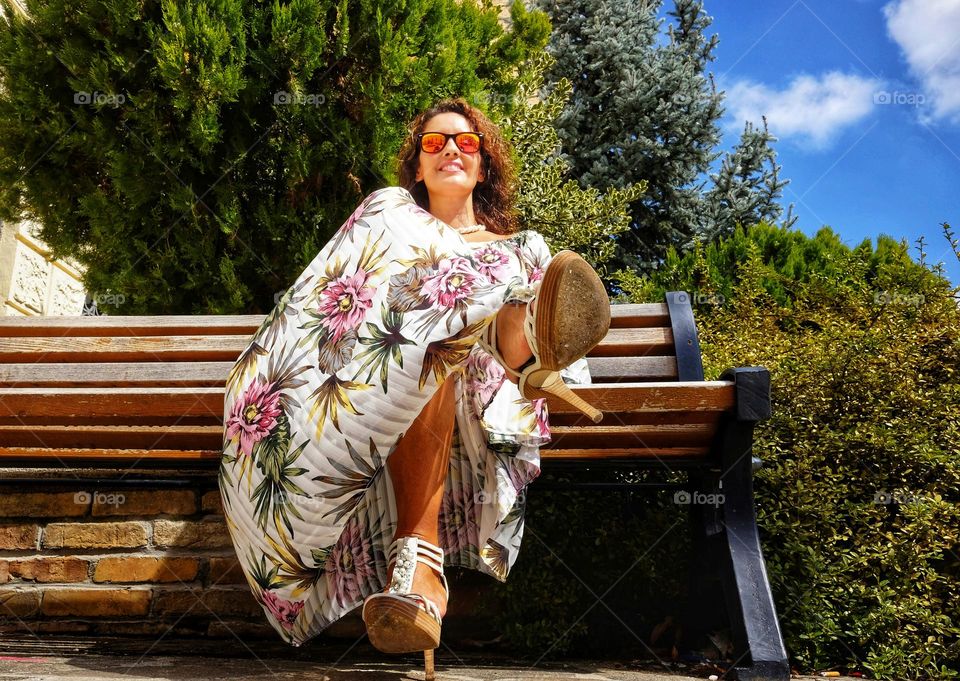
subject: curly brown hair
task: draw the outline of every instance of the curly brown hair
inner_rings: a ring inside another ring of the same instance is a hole
[[[408,190],[422,208],[429,211],[429,196],[424,182],[415,179],[419,164],[419,151],[416,136],[423,131],[427,122],[438,114],[450,112],[459,114],[468,120],[473,130],[484,134],[481,152],[481,162],[484,173],[484,182],[478,182],[473,191],[473,207],[476,219],[490,231],[499,234],[511,234],[518,231],[519,223],[514,204],[517,181],[515,166],[509,145],[496,125],[480,110],[461,97],[438,100],[434,105],[417,115],[408,127],[409,134],[399,152],[397,161],[400,186]]]

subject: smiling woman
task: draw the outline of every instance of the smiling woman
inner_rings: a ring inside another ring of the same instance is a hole
[[[510,149],[497,128],[481,111],[460,99],[442,101],[418,115],[409,126],[410,133],[399,153],[399,184],[409,190],[416,203],[453,227],[463,227],[481,223],[489,233],[504,235],[515,233],[519,228],[514,206],[517,180]],[[476,133],[479,138],[477,149],[463,141],[457,142],[455,135],[462,132]],[[445,143],[439,147],[426,133],[439,133],[445,135]],[[460,170],[443,170],[450,163]],[[422,143],[423,136],[427,136],[427,144]],[[467,193],[466,202],[461,198]]]
[[[400,158],[403,186],[380,189],[367,197],[294,283],[251,339],[227,380],[220,482],[231,537],[254,594],[277,631],[294,646],[303,643],[361,604],[371,643],[384,652],[425,651],[429,678],[449,595],[443,565],[470,567],[505,582],[522,538],[524,487],[539,475],[539,446],[550,440],[544,396],[554,394],[596,418],[600,414],[573,394],[560,378],[561,368],[571,380],[587,381],[585,354],[604,337],[609,326],[609,301],[597,274],[569,250],[552,256],[542,236],[530,230],[518,231],[513,209],[514,176],[505,142],[484,115],[460,99],[444,101],[417,117]]]

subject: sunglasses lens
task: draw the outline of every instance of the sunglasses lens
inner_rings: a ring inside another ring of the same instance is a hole
[[[441,150],[445,146],[446,140],[444,135],[436,133],[426,133],[421,139],[421,147],[424,152],[431,153],[435,153]]]
[[[478,151],[480,147],[480,139],[478,135],[471,133],[461,133],[455,139],[455,141],[460,150],[466,153],[472,153]]]

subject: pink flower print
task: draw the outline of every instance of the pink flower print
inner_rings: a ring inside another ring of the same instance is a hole
[[[356,222],[366,209],[369,202],[369,196],[368,199],[362,202],[351,215],[344,224],[342,228],[344,232],[351,230]]]
[[[467,297],[472,291],[476,273],[470,266],[469,261],[465,258],[458,256],[441,260],[436,273],[424,278],[422,293],[428,298],[432,305],[437,305],[446,308],[454,307],[455,303]]]
[[[330,335],[330,341],[336,343],[343,334],[358,327],[364,317],[365,313],[372,305],[372,301],[375,291],[373,287],[365,286],[367,275],[363,269],[358,269],[355,274],[342,276],[328,285],[320,295],[319,313],[325,315],[323,323]]]
[[[296,619],[303,607],[304,601],[290,601],[280,598],[272,590],[262,590],[262,602],[266,607],[273,618],[286,630],[291,630]]]
[[[277,424],[277,418],[282,412],[279,405],[280,391],[274,391],[274,383],[265,383],[257,379],[246,388],[243,393],[233,404],[226,426],[227,435],[232,441],[239,433],[240,439],[240,450],[249,457],[256,443],[271,434]]]
[[[431,213],[414,202],[411,202],[407,204],[408,211],[413,214],[416,215],[429,218],[435,218]]]
[[[468,392],[473,394],[476,404],[480,411],[491,401],[494,395],[503,383],[505,379],[505,372],[502,366],[486,352],[471,352],[468,358],[466,373],[468,379],[467,386]]]
[[[502,280],[506,273],[505,268],[509,262],[509,258],[504,252],[493,246],[487,246],[476,252],[474,257],[479,274],[491,281],[498,282]]]
[[[546,401],[545,397],[532,400],[532,405],[535,418],[535,425],[539,436],[549,439],[551,438],[551,433],[548,422],[548,415]]]
[[[479,545],[479,530],[475,517],[475,504],[484,503],[490,503],[489,494],[483,491],[475,495],[470,487],[448,489],[444,494],[441,513],[439,519],[439,535],[442,539],[446,554],[454,554],[471,545]]]
[[[363,533],[358,522],[354,516],[345,526],[325,565],[325,574],[328,592],[340,608],[356,602],[362,598],[361,588],[365,581],[374,577],[375,572],[370,540]]]
[[[531,271],[528,278],[529,284],[540,280],[543,276],[543,270],[540,266],[535,266]]]

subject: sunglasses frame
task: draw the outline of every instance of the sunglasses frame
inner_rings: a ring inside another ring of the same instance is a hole
[[[430,154],[439,153],[445,149],[450,138],[453,138],[456,146],[463,153],[477,153],[482,150],[484,134],[472,131],[463,131],[456,133],[428,132],[419,133],[416,137],[418,150]],[[423,149],[422,138],[429,134],[443,135],[445,139],[442,147],[438,150],[434,152],[427,151]],[[479,144],[477,151],[465,151],[456,140],[458,135],[469,134],[478,136]]]

